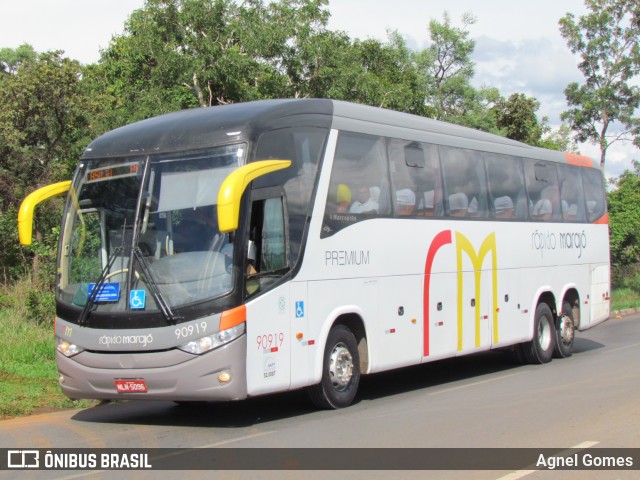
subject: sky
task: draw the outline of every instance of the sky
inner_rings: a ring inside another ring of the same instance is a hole
[[[386,40],[388,30],[396,30],[405,38],[410,48],[417,50],[426,48],[429,43],[428,23],[432,18],[441,21],[446,10],[455,26],[461,26],[460,19],[466,11],[476,16],[476,23],[468,27],[471,36],[476,42],[473,58],[475,69],[474,86],[496,86],[504,97],[520,92],[541,101],[540,114],[548,117],[551,125],[560,124],[559,114],[567,108],[563,91],[570,82],[582,82],[583,78],[576,66],[579,58],[570,52],[559,32],[558,20],[568,12],[578,16],[587,12],[583,0],[538,0],[534,2],[518,0],[450,0],[446,2],[427,0],[330,0],[330,29],[345,31],[353,38]],[[67,56],[86,64],[98,62],[101,49],[107,48],[112,36],[123,33],[125,21],[133,10],[143,7],[144,0],[0,0],[0,48],[14,48],[23,43],[30,43],[36,51],[63,50]],[[640,152],[630,144],[611,146],[607,155],[606,172],[608,177],[618,176],[626,169],[630,169],[632,159],[640,159]],[[578,147],[583,154],[599,158],[597,146],[583,144]]]

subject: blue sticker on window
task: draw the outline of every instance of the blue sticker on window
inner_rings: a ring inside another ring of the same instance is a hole
[[[130,290],[130,299],[129,304],[131,309],[144,309],[146,301],[146,294],[145,290]]]
[[[101,285],[95,297],[95,303],[104,302],[117,302],[119,299],[120,291],[120,287],[119,283],[105,283]],[[87,298],[91,295],[97,283],[88,283]]]

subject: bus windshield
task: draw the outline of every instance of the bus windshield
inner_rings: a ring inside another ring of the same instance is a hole
[[[105,312],[148,311],[168,309],[219,296],[231,290],[233,283],[233,244],[218,229],[216,203],[219,188],[226,176],[243,163],[247,148],[245,143],[200,151],[113,159],[86,160],[81,164],[70,195],[61,238],[58,290],[58,301],[92,311]]]

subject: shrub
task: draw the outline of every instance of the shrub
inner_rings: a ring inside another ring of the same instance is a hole
[[[32,321],[38,325],[44,325],[51,322],[55,312],[55,298],[54,293],[49,290],[34,287],[27,290],[25,301],[26,310],[28,320]]]

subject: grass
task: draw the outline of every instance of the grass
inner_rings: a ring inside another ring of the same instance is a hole
[[[58,375],[55,363],[55,346],[53,334],[53,309],[48,314],[49,320],[33,318],[26,306],[33,303],[34,289],[25,282],[12,287],[10,291],[1,291],[0,296],[0,418],[33,414],[43,410],[61,409],[89,405],[89,403],[69,400],[62,394],[57,381]]]
[[[619,288],[612,291],[611,308],[612,312],[630,308],[640,308],[640,293],[631,288]]]
[[[0,291],[0,419],[60,409],[86,407],[96,403],[91,401],[75,401],[68,399],[62,394],[57,381],[58,374],[55,362],[55,348],[53,332],[53,303],[46,293],[37,290],[26,281],[14,286],[9,290]],[[612,312],[628,308],[640,308],[640,292],[630,288],[613,289],[611,308]]]

